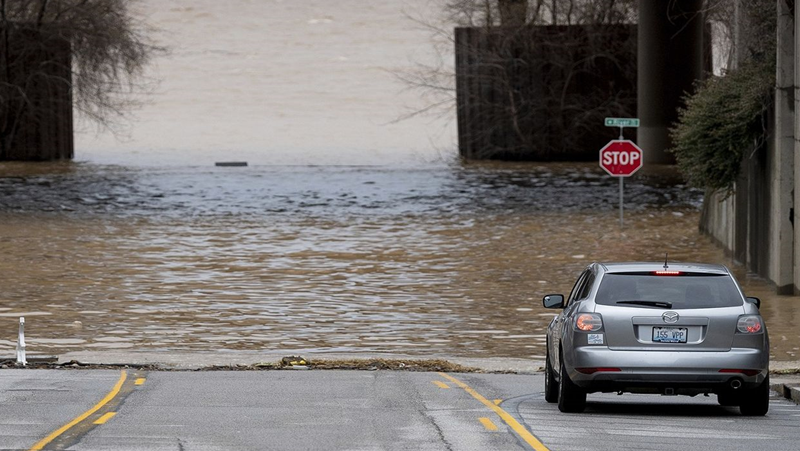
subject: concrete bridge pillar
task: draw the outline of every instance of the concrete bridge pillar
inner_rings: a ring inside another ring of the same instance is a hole
[[[791,211],[791,224],[793,228],[794,236],[793,261],[794,268],[793,273],[793,288],[794,294],[800,295],[800,139],[793,140],[794,148],[794,177],[792,190],[793,198],[793,207]],[[794,103],[793,114],[794,136],[800,138],[800,118],[796,116],[800,110],[800,95],[797,95],[796,87],[800,87],[800,8],[795,3],[793,20],[794,24],[794,50],[793,54],[794,66],[794,95],[792,99]]]
[[[695,81],[703,78],[704,62],[704,31],[703,0],[639,0],[638,43],[638,80],[637,84],[638,116],[641,120],[638,132],[638,145],[644,150],[644,163],[675,164],[674,156],[665,152],[671,145],[669,129],[677,118],[677,110],[686,92],[691,92]]]
[[[778,7],[777,32],[777,54],[775,108],[775,142],[769,170],[773,175],[769,180],[771,193],[770,212],[770,277],[775,283],[779,294],[793,294],[795,240],[793,226],[792,209],[794,205],[793,192],[795,184],[795,89],[795,22],[789,6],[784,0],[777,0]]]

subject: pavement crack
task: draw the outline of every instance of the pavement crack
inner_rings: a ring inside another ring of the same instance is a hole
[[[421,410],[420,412],[423,416],[427,418],[434,427],[441,441],[445,446],[446,450],[453,451],[454,449],[452,444],[448,442],[444,435],[443,431],[436,421],[434,417],[428,414],[427,411]]]

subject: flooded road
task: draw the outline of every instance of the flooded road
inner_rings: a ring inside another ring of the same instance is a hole
[[[731,264],[723,253],[697,232],[701,193],[684,187],[667,173],[638,174],[626,183],[627,213],[624,234],[617,227],[617,183],[595,165],[454,164],[455,114],[396,120],[431,104],[396,77],[426,64],[452,71],[453,56],[434,51],[431,31],[409,17],[435,18],[443,12],[428,0],[361,1],[205,0],[144,1],[134,4],[143,21],[155,27],[153,39],[170,50],[148,66],[145,81],[154,85],[120,137],[82,123],[76,135],[76,164],[0,164],[0,352],[13,355],[18,316],[25,315],[29,351],[54,354],[82,350],[347,352],[358,353],[391,352],[421,356],[543,357],[543,332],[553,313],[540,307],[543,294],[569,291],[577,274],[592,260],[661,260],[666,251],[675,259]],[[749,294],[759,296],[772,334],[774,358],[796,360],[800,341],[800,297],[777,297],[762,281],[748,279],[738,270]],[[214,161],[250,161],[247,168],[214,168]]]
[[[394,352],[419,356],[543,357],[544,330],[553,313],[540,307],[543,294],[568,291],[581,268],[593,260],[660,260],[667,251],[674,260],[732,263],[707,239],[697,232],[701,193],[679,184],[662,171],[634,177],[626,183],[626,229],[620,233],[617,222],[617,183],[594,165],[455,164],[432,167],[259,166],[243,168],[175,167],[159,169],[75,163],[69,164],[0,164],[0,350],[9,355],[15,346],[17,316],[26,316],[29,351],[57,354],[75,350],[229,351],[342,352],[363,353]],[[765,283],[737,271],[749,295],[759,295],[772,337],[774,359],[796,361],[800,297],[777,297]]]

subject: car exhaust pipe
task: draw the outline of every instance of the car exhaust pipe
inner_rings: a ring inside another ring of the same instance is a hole
[[[739,379],[734,379],[730,382],[730,386],[733,390],[737,390],[740,389],[742,385],[742,381]]]

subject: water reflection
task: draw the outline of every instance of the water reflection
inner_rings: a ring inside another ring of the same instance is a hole
[[[427,168],[345,167],[285,167],[144,169],[73,164],[38,165],[0,164],[0,271],[3,289],[0,293],[0,349],[13,349],[17,315],[33,316],[26,326],[32,349],[55,353],[86,349],[339,351],[343,352],[396,352],[419,355],[542,357],[545,327],[554,313],[541,308],[540,297],[547,292],[567,292],[576,274],[592,260],[659,260],[667,251],[673,259],[729,263],[722,253],[697,232],[699,192],[671,182],[669,174],[655,172],[628,181],[626,229],[620,233],[617,224],[617,184],[592,165],[519,165],[493,164]],[[798,298],[776,296],[763,283],[740,274],[749,294],[760,296],[773,339],[773,352],[778,359],[796,359]]]

